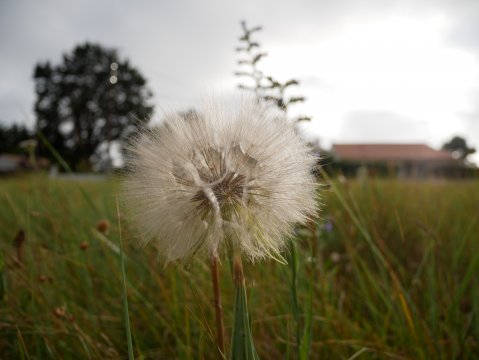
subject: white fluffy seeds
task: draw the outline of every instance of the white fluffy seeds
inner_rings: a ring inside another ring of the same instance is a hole
[[[294,223],[305,221],[316,209],[315,181],[311,171],[315,161],[295,132],[292,124],[288,123],[280,114],[274,114],[252,102],[235,107],[208,105],[200,113],[184,118],[176,114],[167,117],[165,127],[140,132],[130,149],[127,164],[129,171],[124,186],[124,193],[130,216],[140,232],[143,243],[154,241],[164,262],[187,258],[196,253],[217,255],[227,238],[251,260],[270,256],[277,257],[285,243],[285,236],[291,233]]]

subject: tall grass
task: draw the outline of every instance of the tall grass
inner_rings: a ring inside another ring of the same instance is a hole
[[[342,183],[331,181],[331,187],[323,192],[321,220],[297,231],[295,304],[292,309],[290,266],[271,261],[245,267],[255,346],[261,359],[305,358],[308,353],[314,359],[473,359],[479,352],[479,183],[475,181],[451,182],[426,182],[383,180]],[[11,359],[109,359],[128,358],[128,349],[124,318],[122,269],[120,265],[120,239],[116,209],[117,184],[113,181],[76,183],[34,176],[0,180],[0,248],[4,261],[2,276],[3,297],[0,301],[0,358]],[[214,345],[214,311],[208,261],[196,261],[184,267],[170,266],[165,269],[158,263],[154,247],[135,248],[135,235],[122,218],[122,233],[130,325],[134,356],[141,359],[212,359],[218,357]],[[232,333],[234,288],[227,269],[222,270],[223,301],[227,337]],[[17,260],[17,249],[11,245],[21,229],[25,231],[21,260]],[[112,224],[106,232],[96,225],[103,219]]]

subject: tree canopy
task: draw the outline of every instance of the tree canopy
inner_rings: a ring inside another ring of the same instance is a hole
[[[137,69],[132,66],[128,60],[120,59],[116,50],[103,47],[99,44],[85,43],[75,47],[70,53],[65,53],[60,64],[52,65],[49,61],[35,65],[34,76],[36,97],[35,108],[37,129],[57,152],[76,170],[90,169],[93,164],[100,167],[111,162],[110,149],[114,142],[123,142],[131,136],[139,122],[147,121],[151,115],[153,108],[148,102],[152,95],[147,86],[147,82]],[[44,156],[51,156],[45,147],[40,149]]]
[[[454,136],[451,140],[445,143],[441,149],[451,152],[454,157],[458,159],[463,160],[467,158],[471,154],[475,153],[476,149],[468,146],[464,138],[458,136]]]
[[[31,136],[27,128],[21,125],[14,124],[10,126],[4,126],[0,125],[0,153],[24,153],[24,150],[21,149],[21,142],[30,138]]]

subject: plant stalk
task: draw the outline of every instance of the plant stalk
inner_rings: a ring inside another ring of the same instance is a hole
[[[223,313],[219,277],[218,258],[214,254],[211,258],[211,272],[213,288],[214,298],[214,302],[216,321],[217,334],[216,339],[217,345],[223,357],[225,353],[225,338],[224,334]]]

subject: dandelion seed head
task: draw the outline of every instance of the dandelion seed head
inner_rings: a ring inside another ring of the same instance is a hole
[[[207,104],[201,112],[184,117],[177,114],[167,115],[165,127],[140,131],[129,149],[127,159],[128,174],[124,183],[125,202],[131,218],[140,232],[143,243],[152,242],[157,246],[160,255],[165,262],[184,259],[196,254],[218,255],[227,238],[251,260],[267,257],[277,257],[285,245],[286,237],[292,233],[294,224],[304,222],[315,212],[317,203],[314,177],[311,170],[315,162],[306,145],[300,140],[293,127],[282,114],[276,113],[251,101],[244,101],[239,105]]]

